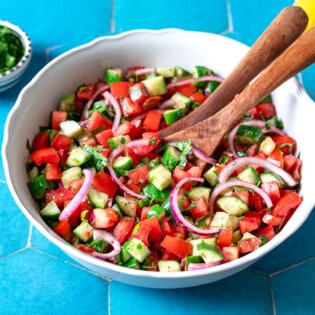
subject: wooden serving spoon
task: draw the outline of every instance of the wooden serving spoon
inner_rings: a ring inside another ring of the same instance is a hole
[[[276,59],[250,84],[225,107],[212,116],[192,126],[165,137],[164,140],[169,141],[178,141],[190,139],[194,145],[203,151],[206,155],[211,155],[214,151],[224,135],[227,133],[234,123],[241,119],[246,112],[283,83],[290,78],[311,64],[315,62],[315,26],[302,35]]]
[[[304,11],[299,7],[291,6],[282,10],[251,48],[245,56],[233,71],[207,99],[204,103],[188,115],[175,123],[159,132],[159,137],[164,138],[173,133],[197,123],[215,113],[230,102],[234,97],[238,93],[296,39],[304,30],[308,22],[308,18]]]

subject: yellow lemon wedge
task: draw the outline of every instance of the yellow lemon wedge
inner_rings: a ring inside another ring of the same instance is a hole
[[[307,30],[315,25],[315,0],[296,0],[294,3],[294,5],[301,7],[306,13],[308,15],[309,21],[307,26],[306,29]]]

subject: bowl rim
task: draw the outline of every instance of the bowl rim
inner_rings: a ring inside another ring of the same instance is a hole
[[[57,235],[48,227],[35,220],[31,213],[26,209],[15,190],[9,175],[9,167],[8,162],[4,158],[5,173],[8,180],[8,185],[17,205],[34,226],[48,239],[71,257],[92,265],[114,272],[120,275],[124,274],[136,278],[158,279],[162,280],[171,279],[192,278],[206,276],[220,272],[227,272],[236,268],[245,268],[277,247],[297,230],[307,218],[312,209],[303,212],[304,216],[301,220],[301,224],[286,232],[277,234],[272,240],[253,252],[228,263],[219,265],[214,267],[196,271],[179,272],[171,273],[151,272],[131,269],[98,259],[80,251]],[[9,122],[23,96],[36,82],[42,75],[46,71],[51,68],[54,64],[66,58],[77,51],[89,49],[100,42],[115,40],[119,40],[125,37],[146,33],[153,35],[160,35],[164,33],[176,33],[180,32],[194,34],[206,34],[215,37],[225,38],[223,40],[231,41],[243,46],[248,50],[248,46],[234,39],[222,35],[211,33],[185,30],[173,28],[168,28],[159,30],[141,29],[133,30],[113,35],[102,36],[84,44],[71,49],[63,53],[46,64],[23,89],[20,93],[16,102],[9,114],[5,127],[4,137],[2,151],[3,156],[7,156],[6,148],[9,140]],[[292,89],[299,89],[299,96],[306,102],[314,103],[307,94],[301,85],[293,78],[286,81]]]
[[[29,36],[23,29],[18,26],[17,25],[5,20],[0,20],[0,25],[8,27],[19,39],[21,42],[24,48],[24,53],[20,60],[19,61],[14,67],[9,69],[2,73],[0,73],[0,80],[3,79],[9,79],[11,75],[15,74],[17,70],[21,69],[27,66],[31,58],[32,54],[32,44],[31,40]]]

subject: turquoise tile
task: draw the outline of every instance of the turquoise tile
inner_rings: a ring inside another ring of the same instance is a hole
[[[315,293],[315,262],[314,257],[312,259],[303,263],[299,264],[292,268],[283,271],[272,276],[271,280],[275,304],[276,313],[280,315],[285,314],[290,314],[303,315],[314,314],[315,306],[314,291]]]
[[[151,315],[169,314],[171,310],[173,315],[182,314],[218,314],[216,315],[237,314],[271,314],[273,305],[270,290],[268,276],[256,273],[247,270],[238,274],[215,283],[191,288],[168,290],[151,289],[134,287],[114,282],[111,283],[110,294],[110,300],[111,310],[113,314],[126,314],[130,315],[137,314],[141,314],[147,312]]]
[[[39,45],[43,45],[47,47],[53,46],[68,42],[82,42],[99,36],[110,31],[111,12],[111,6],[112,2],[110,0],[96,1],[84,1],[68,0],[66,4],[63,0],[57,0],[52,2],[48,2],[37,0],[32,1],[32,3],[20,1],[13,9],[12,3],[8,1],[1,2],[1,19],[6,19],[21,26],[30,36],[34,44]],[[47,16],[52,23],[47,23]]]
[[[242,1],[235,0],[230,0],[233,30],[234,32],[243,34],[243,36],[250,36],[254,35],[254,38],[257,38],[269,24],[284,7],[291,5],[295,1],[289,0],[276,0],[278,1],[270,0]]]
[[[0,183],[0,208],[2,213],[0,217],[1,232],[0,233],[1,237],[0,248],[0,259],[26,247],[28,243],[28,240],[30,232],[30,226],[29,222],[19,209],[16,207],[15,203],[8,190],[8,186],[1,182]]]
[[[44,314],[78,314],[82,315],[95,314],[108,314],[108,305],[107,301],[108,291],[108,282],[93,275],[85,271],[46,255],[41,254],[31,249],[27,249],[19,253],[0,260],[0,270],[1,282],[0,299],[1,313],[6,315],[33,314],[39,315]]]
[[[142,0],[138,1],[128,0],[115,0],[114,19],[115,19],[114,28],[115,32],[120,32],[140,28],[158,29],[165,28],[178,28],[219,33],[228,29],[228,23],[227,4],[225,0],[197,0],[193,2],[175,0],[177,1],[156,0],[148,1]]]

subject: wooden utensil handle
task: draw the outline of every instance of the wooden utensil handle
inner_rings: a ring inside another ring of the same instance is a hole
[[[258,39],[245,56],[232,72],[208,99],[198,108],[191,113],[174,124],[160,131],[159,134],[162,138],[181,129],[188,127],[215,113],[231,101],[237,93],[238,93],[273,60],[282,52],[302,33],[306,26],[308,21],[307,14],[299,7],[293,5],[282,10],[278,16],[273,21],[270,25]]]
[[[238,96],[225,108],[222,111],[224,110],[226,118],[226,131],[251,108],[287,80],[311,64],[315,62],[315,26],[301,36],[279,57],[255,80]]]

